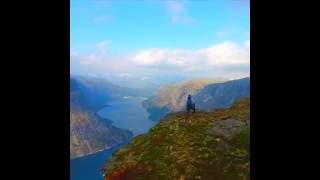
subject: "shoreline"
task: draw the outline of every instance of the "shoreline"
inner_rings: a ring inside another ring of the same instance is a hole
[[[83,155],[78,156],[74,157],[70,157],[70,161],[73,160],[74,160],[86,157],[92,155],[97,154],[97,153],[113,149],[113,148],[117,148],[117,149],[124,145],[128,144],[133,138],[134,137],[130,137],[129,139],[125,141],[109,147],[102,149],[98,150],[94,152]]]
[[[70,160],[74,160],[80,158],[81,158],[95,154],[103,151],[112,149],[114,147],[118,145],[116,145],[106,148],[98,150],[94,152],[82,155],[71,157],[70,156]]]

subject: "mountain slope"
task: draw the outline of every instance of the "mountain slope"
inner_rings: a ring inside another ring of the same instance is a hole
[[[83,95],[86,100],[86,104],[93,110],[97,110],[103,106],[105,106],[107,102],[113,100],[117,99],[121,99],[126,96],[143,97],[148,97],[152,94],[150,93],[140,89],[135,89],[124,87],[118,86],[111,83],[105,79],[101,78],[89,77],[77,76],[73,78],[76,82],[77,80],[79,90],[81,91]]]
[[[207,86],[202,89],[193,97],[193,101],[196,103],[197,107],[198,108],[202,110],[208,110],[218,108],[223,108],[230,107],[235,101],[235,100],[250,96],[250,78],[244,78],[242,79],[229,81],[222,83],[211,84]]]
[[[155,180],[188,179],[216,179],[223,180],[250,179],[250,147],[250,140],[249,136],[250,132],[250,100],[247,98],[238,102],[228,109],[217,109],[211,112],[197,112],[188,116],[184,112],[173,113],[167,116],[146,134],[135,137],[127,146],[114,153],[112,158],[106,164],[102,169],[102,173],[106,175],[104,180],[129,179],[151,179]]]
[[[159,88],[155,96],[152,97],[143,102],[144,107],[147,109],[150,114],[150,119],[158,120],[159,119],[170,112],[175,112],[185,110],[186,102],[188,94],[191,94],[196,105],[196,109],[205,110],[217,108],[224,108],[229,107],[233,104],[236,99],[250,96],[250,78],[238,79],[240,80],[226,81],[221,80],[219,81],[210,81],[198,80],[190,81],[169,85],[163,86]]]
[[[126,130],[120,129],[113,126],[107,120],[99,118],[91,109],[81,91],[78,86],[78,82],[74,79],[71,79],[70,84],[70,157],[72,158],[94,153],[100,150],[107,149],[118,144],[122,143],[132,137],[132,133]]]

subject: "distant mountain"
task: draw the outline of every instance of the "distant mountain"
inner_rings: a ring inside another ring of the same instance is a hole
[[[244,79],[234,80],[222,83],[211,84],[205,87],[198,92],[193,98],[193,99],[196,104],[197,108],[204,110],[210,110],[218,108],[226,108],[231,106],[237,99],[241,99],[245,97],[250,97],[250,78],[242,78]]]
[[[123,74],[115,74],[111,75],[111,74],[104,76],[104,80],[105,79],[111,83],[121,87],[125,87],[133,89],[137,89],[142,90],[150,94],[152,93],[158,88],[158,84],[156,84],[150,77],[144,76],[140,76],[131,74],[127,74],[125,73]]]
[[[161,86],[157,91],[155,96],[152,97],[143,102],[144,107],[148,110],[150,115],[149,119],[158,120],[162,117],[170,112],[184,111],[188,94],[192,94],[192,98],[196,105],[196,108],[202,110],[211,110],[217,108],[224,108],[229,107],[233,104],[236,99],[250,96],[250,78],[245,78],[243,79],[228,81],[222,79],[214,80],[195,80]]]
[[[171,113],[163,119],[147,133],[142,135],[136,136],[129,144],[115,152],[111,158],[104,165],[101,170],[105,180],[134,179],[157,179],[169,180],[173,179],[186,180],[192,179],[217,180],[250,180],[250,98],[245,98],[238,101],[231,107],[227,109],[217,109],[213,111],[200,111],[187,115],[183,112]]]
[[[132,133],[126,130],[120,129],[113,126],[106,120],[101,118],[96,115],[91,107],[88,103],[86,98],[83,93],[79,87],[80,83],[76,80],[71,78],[70,83],[70,156],[71,158],[83,156],[89,154],[94,153],[101,150],[110,148],[126,141],[132,137]]]
[[[118,86],[111,83],[105,79],[103,78],[92,77],[76,76],[77,77],[72,77],[73,80],[77,82],[79,90],[81,90],[84,99],[86,99],[87,106],[89,106],[93,109],[97,110],[103,106],[105,106],[108,101],[119,99],[130,96],[133,97],[149,97],[151,96],[151,92],[146,91],[142,89],[136,89]]]

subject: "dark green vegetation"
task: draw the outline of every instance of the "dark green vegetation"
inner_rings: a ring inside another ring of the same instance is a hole
[[[102,169],[106,180],[127,179],[166,180],[181,179],[209,179],[222,180],[249,179],[250,159],[250,98],[245,98],[236,102],[233,106],[227,109],[219,109],[209,112],[200,112],[192,113],[188,116],[183,112],[171,113],[164,118],[146,134],[135,137],[127,146],[117,151]]]

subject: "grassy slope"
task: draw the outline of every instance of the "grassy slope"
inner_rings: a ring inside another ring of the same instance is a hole
[[[250,130],[250,106],[249,99],[245,99],[238,102],[232,107],[228,109],[221,109],[210,112],[197,112],[188,116],[182,112],[170,114],[163,119],[153,128],[147,134],[138,136],[129,144],[115,153],[112,158],[102,170],[108,175],[104,178],[108,180],[119,179],[151,179],[155,180],[160,179],[215,179],[219,180],[236,179],[249,179],[250,149],[249,150],[250,142],[249,138]]]

